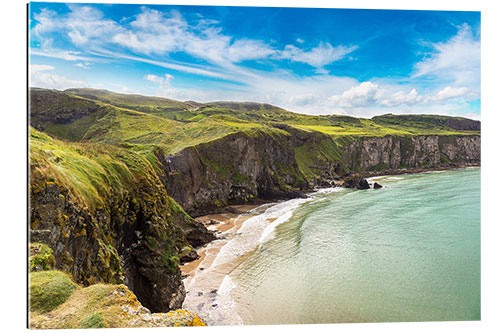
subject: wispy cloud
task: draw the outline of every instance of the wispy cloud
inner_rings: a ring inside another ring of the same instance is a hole
[[[412,78],[426,77],[435,78],[442,80],[447,80],[456,85],[470,85],[479,91],[480,85],[480,42],[479,37],[475,36],[470,26],[464,23],[459,29],[457,34],[447,41],[432,44],[434,52],[430,56],[415,64],[415,71]]]
[[[215,66],[227,69],[236,69],[233,65],[248,60],[266,59],[270,57],[277,59],[287,59],[293,62],[300,62],[308,64],[320,70],[326,65],[343,58],[358,47],[346,47],[342,45],[335,47],[328,43],[321,42],[318,46],[308,50],[304,50],[292,45],[288,45],[282,50],[277,49],[265,41],[253,39],[236,39],[223,33],[221,27],[217,26],[218,21],[201,19],[196,24],[189,24],[178,11],[172,10],[167,12],[163,12],[143,7],[139,13],[125,26],[104,17],[101,11],[89,6],[70,5],[71,11],[65,15],[56,15],[55,12],[44,10],[34,16],[38,23],[33,30],[34,35],[48,42],[43,44],[48,48],[54,43],[51,33],[58,32],[67,38],[76,46],[80,47],[84,46],[91,50],[113,49],[116,54],[116,45],[140,55],[151,56],[167,56],[172,53],[183,52],[197,58],[202,59]],[[76,54],[69,53],[63,54],[54,53],[50,56],[78,60],[84,60]]]
[[[292,61],[305,63],[317,68],[317,69],[322,70],[324,66],[341,59],[358,48],[357,46],[346,47],[341,45],[334,48],[330,43],[321,42],[317,47],[315,47],[308,51],[303,50],[293,45],[287,45],[283,51],[278,53],[277,58],[288,59]]]

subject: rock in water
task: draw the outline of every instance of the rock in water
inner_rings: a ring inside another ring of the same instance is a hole
[[[383,186],[379,184],[376,182],[375,182],[373,186],[374,189],[379,189],[383,187]]]
[[[365,178],[364,178],[360,175],[351,175],[344,179],[343,187],[348,188],[364,189],[368,189],[370,188],[369,184]]]

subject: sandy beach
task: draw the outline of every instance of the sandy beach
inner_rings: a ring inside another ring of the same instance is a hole
[[[200,257],[196,260],[187,263],[181,266],[182,274],[186,277],[185,286],[189,282],[194,275],[196,269],[209,267],[221,249],[225,244],[224,240],[228,237],[228,235],[237,233],[242,224],[254,214],[248,213],[260,205],[232,205],[230,209],[234,212],[226,213],[211,214],[198,217],[194,220],[204,224],[207,229],[215,232],[218,237],[218,239],[197,250]]]

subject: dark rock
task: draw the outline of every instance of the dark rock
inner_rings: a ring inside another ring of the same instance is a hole
[[[360,175],[351,175],[344,179],[343,187],[349,188],[364,189],[369,189],[370,187],[368,182],[365,178]]]
[[[192,248],[189,252],[184,255],[179,257],[180,263],[182,264],[193,261],[199,258],[201,258],[200,257],[197,252],[193,249]]]
[[[379,184],[376,182],[375,182],[373,186],[374,189],[379,189],[383,187],[383,186]]]

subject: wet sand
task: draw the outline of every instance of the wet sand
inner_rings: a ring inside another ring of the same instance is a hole
[[[218,237],[219,238],[197,250],[200,257],[196,260],[187,263],[181,266],[182,275],[187,276],[187,278],[184,282],[186,286],[193,276],[195,271],[200,268],[204,269],[210,266],[222,247],[226,243],[224,240],[228,235],[236,233],[244,222],[253,215],[252,214],[244,215],[253,209],[259,207],[259,205],[232,205],[231,207],[234,213],[223,213],[206,215],[196,218],[195,220],[204,224],[207,229],[215,232]]]
[[[243,323],[238,320],[239,316],[233,316],[234,310],[230,302],[225,299],[227,296],[225,290],[218,290],[226,277],[239,263],[243,259],[244,255],[236,260],[232,260],[219,265],[214,270],[212,266],[223,247],[234,237],[238,237],[240,228],[250,218],[263,213],[269,205],[233,205],[230,213],[212,214],[196,218],[196,220],[204,224],[209,230],[213,230],[217,234],[217,239],[196,250],[201,257],[196,260],[182,265],[181,270],[184,278],[183,280],[187,293],[184,301],[183,308],[196,313],[211,325],[221,322],[231,325],[240,325]]]

